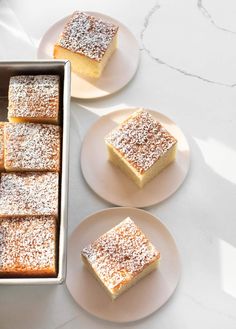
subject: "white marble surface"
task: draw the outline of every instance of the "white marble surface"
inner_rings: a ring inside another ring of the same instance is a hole
[[[0,0],[0,60],[35,58],[37,46],[41,37],[51,24],[76,9],[99,11],[117,18],[131,29],[139,41],[141,57],[140,67],[133,81],[123,90],[104,99],[87,101],[73,100],[71,104],[71,148],[70,169],[69,232],[87,215],[102,208],[111,206],[103,201],[92,192],[85,183],[80,173],[79,155],[82,138],[92,123],[101,115],[120,107],[131,105],[144,106],[163,112],[174,120],[184,131],[189,141],[192,161],[190,172],[185,183],[172,197],[160,204],[147,209],[166,223],[176,239],[181,254],[183,271],[181,281],[172,299],[155,314],[139,322],[121,326],[96,319],[82,310],[74,303],[65,286],[15,287],[0,286],[0,329],[28,329],[121,328],[145,328],[186,329],[191,328],[236,329],[236,222],[235,218],[236,184],[236,49],[236,4],[234,0],[180,0],[152,1],[79,0],[58,1]]]

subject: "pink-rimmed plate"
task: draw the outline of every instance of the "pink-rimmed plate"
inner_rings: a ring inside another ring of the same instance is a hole
[[[88,99],[97,98],[109,95],[123,88],[133,77],[137,69],[139,61],[139,46],[137,41],[134,36],[124,24],[109,16],[95,12],[86,12],[89,14],[115,24],[119,26],[118,39],[118,47],[110,59],[100,78],[98,79],[86,79],[72,72],[71,77],[71,96],[77,98]],[[62,31],[65,24],[69,17],[68,15],[51,26],[42,38],[38,48],[37,57],[40,59],[53,59],[53,47]]]
[[[94,213],[82,221],[73,232],[69,238],[68,251],[68,260],[66,284],[70,293],[76,302],[85,310],[98,318],[121,323],[139,320],[151,314],[160,308],[171,296],[174,292],[180,278],[181,266],[179,254],[175,241],[168,229],[160,220],[144,210],[134,208],[121,207],[107,209]],[[100,285],[82,263],[80,256],[80,252],[83,248],[124,219],[129,216],[137,224],[161,253],[161,259],[159,267],[124,293],[113,302]]]
[[[183,183],[188,171],[190,162],[190,155],[189,146],[183,133],[179,127],[170,119],[161,113],[154,111],[148,111],[178,140],[178,147],[176,160],[165,169],[155,178],[141,189],[118,168],[108,161],[108,157],[106,147],[104,140],[105,135],[123,121],[137,109],[125,109],[112,112],[98,119],[88,131],[84,138],[81,151],[81,167],[84,178],[93,191],[101,197],[112,204],[121,206],[138,207],[142,208],[156,204],[164,200],[174,193]]]

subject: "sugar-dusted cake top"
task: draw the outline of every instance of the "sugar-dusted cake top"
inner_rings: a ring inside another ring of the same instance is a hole
[[[118,26],[82,12],[76,11],[72,15],[69,20],[66,24],[62,33],[61,34],[57,43],[58,45],[71,51],[77,53],[79,53],[97,61],[101,61],[102,58],[109,46],[113,38],[118,30]]]
[[[30,172],[28,173],[2,173],[0,180],[0,216],[18,216],[41,215],[53,215],[57,216],[58,212],[58,173],[52,172],[43,173],[39,172],[37,173]]]
[[[135,112],[127,119],[105,137],[105,141],[112,146],[141,174],[145,172],[163,155],[177,142],[175,138],[148,112],[142,109]]]
[[[20,272],[29,271],[29,273],[34,270],[35,274],[39,271],[51,269],[55,269],[55,258],[56,252],[55,248],[56,234],[56,221],[54,216],[35,216],[34,217],[18,218],[0,218],[0,277],[2,272]]]
[[[0,168],[3,167],[4,161],[4,123],[2,122],[0,122]]]
[[[8,105],[9,113],[8,112],[9,117],[26,117],[33,118],[58,119],[59,93],[59,76],[55,75],[22,75],[20,76],[14,76],[10,78],[9,91],[9,107]]]
[[[11,168],[15,170],[29,170],[33,171],[36,170],[59,171],[60,163],[60,127],[54,125],[27,123],[5,123],[5,165],[7,169]]]
[[[146,266],[160,258],[160,254],[151,243],[148,239],[129,217],[120,223],[88,246],[82,250],[82,255],[87,258],[89,263],[99,277],[106,285],[110,289],[117,289],[142,271]]]

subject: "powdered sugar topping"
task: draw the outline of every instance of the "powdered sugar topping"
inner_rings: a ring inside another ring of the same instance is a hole
[[[146,171],[177,142],[175,138],[156,120],[155,120],[151,114],[144,110],[138,110],[119,126],[106,136],[105,141],[110,144],[123,155],[125,159],[136,168],[138,172],[142,174]]]
[[[109,46],[111,42],[118,30],[118,26],[116,26],[103,20],[87,14],[82,12],[76,11],[71,17],[65,26],[63,32],[62,32],[58,41],[58,45],[71,51],[77,53],[79,53],[97,61],[101,61],[102,58]]]
[[[160,257],[159,253],[142,232],[129,217],[126,219],[92,243],[82,251],[82,255],[86,257],[88,261],[100,279],[111,289],[118,287],[122,283],[124,283],[139,273],[148,265]]]
[[[1,173],[0,190],[0,215],[13,216],[43,215],[53,215],[57,216],[58,212],[58,173],[51,172],[43,173],[34,173],[31,172],[27,173]]]
[[[6,123],[5,126],[5,167],[17,170],[32,170],[30,171],[38,170],[59,171],[60,163],[60,126],[42,124],[24,123]]]
[[[55,259],[56,223],[55,218],[51,216],[40,216],[38,217],[16,218],[0,218],[0,272],[16,272],[29,271],[29,275],[31,270],[55,270]]]
[[[35,76],[28,75],[26,76],[23,75],[19,76],[14,76],[10,78],[9,91],[9,117],[18,117],[41,118],[57,119],[58,115],[59,97],[59,76],[53,75],[33,75]]]

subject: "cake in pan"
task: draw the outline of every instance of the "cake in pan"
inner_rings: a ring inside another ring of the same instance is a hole
[[[129,217],[128,217],[82,250],[81,255],[83,262],[103,287],[113,300],[117,298],[122,293],[135,284],[139,280],[143,278],[157,267],[160,257],[160,253],[154,246],[141,230]]]
[[[63,30],[57,42],[54,47],[54,58],[59,59],[66,59],[70,60],[73,71],[86,77],[99,78],[109,59],[117,47],[117,40],[118,26],[82,12],[75,11],[65,25]]]
[[[4,138],[5,142],[4,151],[4,163],[6,171],[60,171],[60,127],[55,125],[27,123],[6,123],[4,129]]]
[[[56,276],[57,272],[56,259],[56,247],[57,235],[56,231],[57,225],[57,219],[53,216],[38,216],[34,217],[15,218],[9,217],[0,218],[0,277],[51,277]]]
[[[177,148],[177,141],[147,110],[140,109],[135,112],[127,119],[105,137],[105,142],[107,146],[109,159],[111,162],[117,166],[141,188],[158,174],[172,162],[175,160]]]
[[[22,75],[20,76],[14,76],[10,78],[8,97],[8,118],[10,122],[31,122],[59,124],[59,76],[55,75]]]
[[[58,179],[59,177],[57,172],[28,172],[26,173],[1,173],[0,182],[0,217],[9,216],[19,217],[24,216],[49,215],[58,216]]]

